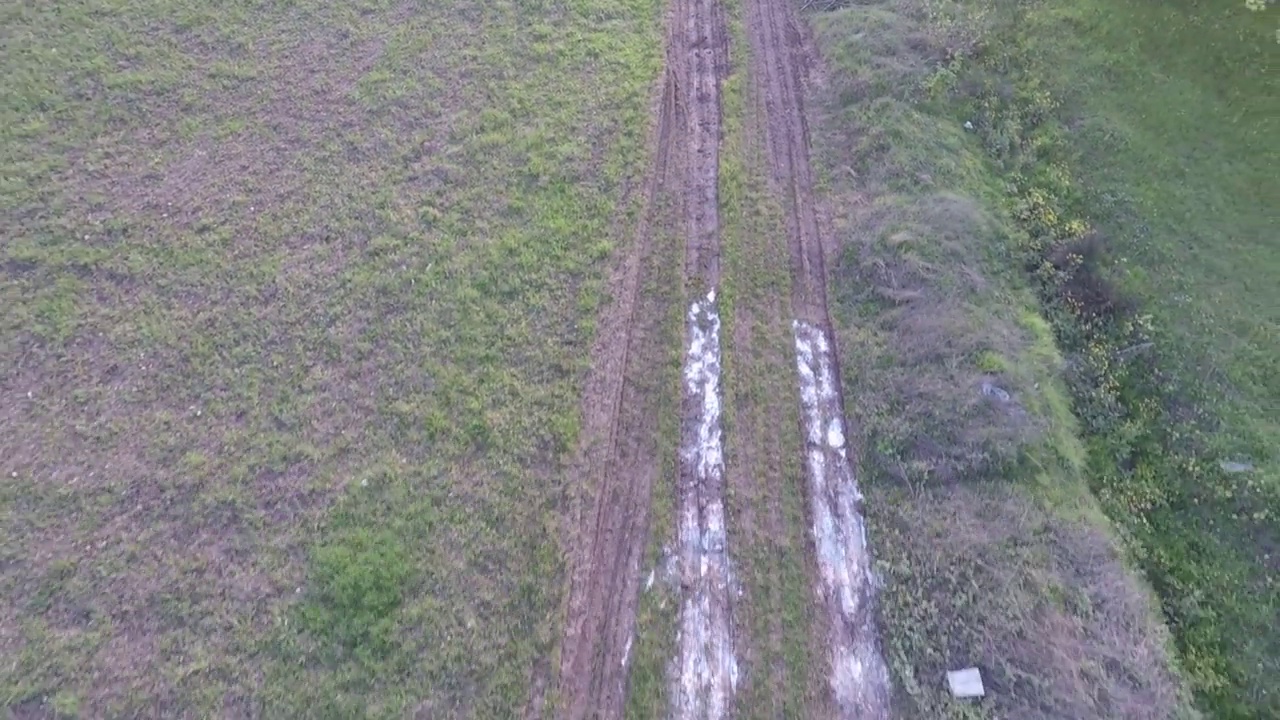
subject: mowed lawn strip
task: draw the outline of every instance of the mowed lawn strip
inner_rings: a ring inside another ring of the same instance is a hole
[[[649,89],[660,64],[659,1],[523,2],[198,3],[156,0],[12,6],[3,10],[5,98],[0,107],[0,307],[0,536],[0,706],[88,715],[401,717],[405,714],[503,716],[525,703],[531,665],[552,646],[560,604],[562,457],[576,439],[579,392],[621,189],[642,167]]]

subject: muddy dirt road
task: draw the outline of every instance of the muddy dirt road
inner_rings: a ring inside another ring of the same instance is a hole
[[[684,209],[686,248],[685,285],[698,296],[687,313],[677,508],[677,542],[682,596],[672,692],[674,717],[715,719],[725,717],[738,679],[731,608],[733,582],[725,523],[720,334],[720,320],[716,297],[720,274],[719,149],[721,138],[721,84],[728,70],[727,30],[719,0],[676,0],[672,9],[679,30],[671,35],[668,55],[681,88],[687,88],[688,138],[687,194]]]
[[[663,354],[657,325],[665,315],[662,296],[645,279],[655,227],[666,227],[685,237],[684,288],[695,299],[687,313],[677,508],[682,597],[678,657],[673,659],[673,704],[678,717],[723,717],[737,674],[729,612],[730,578],[725,544],[719,377],[719,323],[714,294],[719,278],[718,157],[720,133],[720,83],[727,66],[727,37],[719,3],[714,0],[674,0],[668,20],[666,71],[653,141],[654,162],[645,182],[640,220],[613,280],[615,302],[605,313],[584,400],[582,441],[574,472],[575,487],[583,488],[568,535],[571,552],[567,615],[558,671],[559,718],[620,718],[624,707],[630,645],[634,636],[641,557],[648,537],[650,504],[658,467],[658,407],[644,386],[660,375]]]
[[[880,655],[874,619],[874,586],[859,493],[848,456],[838,357],[832,338],[826,299],[826,260],[822,225],[815,199],[804,91],[813,57],[806,47],[804,29],[794,4],[786,0],[747,0],[747,28],[752,48],[752,78],[756,101],[764,103],[766,155],[770,170],[771,188],[784,202],[791,262],[796,364],[800,387],[812,533],[829,628],[831,713],[840,718],[888,718],[889,683],[887,670]]]
[[[604,315],[585,398],[582,444],[574,470],[576,487],[581,488],[570,527],[570,584],[558,674],[558,718],[620,718],[624,706],[643,550],[648,537],[650,504],[658,469],[658,412],[648,378],[661,374],[663,295],[646,282],[646,269],[665,260],[653,257],[653,228],[667,228],[684,238],[683,296],[691,299],[686,315],[675,528],[681,595],[676,653],[671,665],[671,712],[676,718],[719,718],[732,715],[742,641],[734,631],[733,604],[736,592],[729,541],[736,529],[726,527],[720,321],[716,293],[720,280],[719,154],[722,131],[721,86],[729,70],[728,30],[719,0],[672,0],[667,29],[667,66],[655,126],[653,162],[644,185],[640,220],[613,279],[615,301]],[[785,209],[787,251],[791,268],[791,304],[798,406],[807,483],[808,517],[825,632],[830,700],[816,710],[825,716],[881,719],[888,717],[888,679],[876,639],[873,584],[857,487],[848,453],[837,358],[827,313],[824,232],[814,197],[804,99],[809,57],[794,6],[787,0],[746,0],[746,24],[751,48],[750,93],[757,105],[754,142],[761,143],[770,189]],[[776,506],[765,514],[778,522]]]

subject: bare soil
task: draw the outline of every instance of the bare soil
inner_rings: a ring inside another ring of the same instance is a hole
[[[677,493],[682,598],[677,656],[674,711],[677,718],[720,718],[729,710],[738,675],[732,614],[733,584],[725,523],[720,338],[720,323],[715,295],[720,279],[721,231],[719,211],[720,144],[722,140],[721,86],[729,68],[727,28],[719,0],[677,0],[673,11],[684,32],[670,37],[669,48],[682,87],[688,88],[688,160],[684,213],[686,250],[685,283],[697,298],[688,313]]]
[[[668,37],[668,57],[679,86],[687,91],[681,96],[682,108],[686,109],[688,139],[685,149],[689,164],[686,177],[684,217],[688,225],[686,245],[686,275],[695,285],[697,297],[718,286],[720,269],[720,226],[718,200],[719,148],[721,137],[721,119],[720,86],[728,71],[728,39],[722,8],[717,0],[674,0],[673,9],[677,32]]]

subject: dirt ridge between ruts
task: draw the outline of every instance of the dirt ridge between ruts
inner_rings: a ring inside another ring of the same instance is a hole
[[[839,365],[826,300],[826,275],[822,225],[813,191],[814,184],[804,96],[809,63],[799,18],[789,0],[747,0],[747,29],[752,48],[752,80],[765,106],[766,130],[764,139],[772,189],[784,202],[792,275],[792,309],[796,322],[794,327],[809,485],[810,522],[822,581],[821,598],[827,611],[831,666],[832,714],[838,717],[879,719],[889,717],[889,679],[879,649],[874,620],[874,585],[861,515],[861,499],[848,458]]]

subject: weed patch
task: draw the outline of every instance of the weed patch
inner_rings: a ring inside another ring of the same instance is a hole
[[[1085,225],[1035,193],[1010,194],[1024,176],[1068,182],[1066,158],[1050,155],[1023,166],[1052,136],[1047,132],[1028,141],[1021,129],[1056,113],[1053,95],[1034,85],[1018,89],[992,69],[970,70],[973,57],[989,48],[994,11],[955,4],[883,2],[814,15],[811,19],[830,65],[827,113],[817,130],[830,198],[844,250],[833,287],[844,364],[847,410],[867,440],[861,458],[867,482],[870,531],[885,579],[883,610],[888,655],[898,686],[897,708],[908,717],[1189,717],[1195,715],[1149,592],[1128,568],[1121,541],[1089,489],[1095,450],[1072,408],[1074,355],[1060,353],[1055,302],[1046,306],[1037,292],[1048,282],[1059,283],[1099,319],[1124,317],[1126,297],[1094,271],[1103,257]],[[993,685],[982,704],[958,704],[945,692],[944,671],[977,664]],[[994,107],[1017,106],[1017,116],[995,113],[983,131],[982,103],[963,106],[958,97],[970,86],[991,89],[980,96]],[[1055,235],[1028,233],[1032,222],[1054,228]],[[992,168],[997,155],[1014,164]]]
[[[1090,62],[1121,62],[1120,49],[1098,23],[1116,26],[1138,17],[1128,8],[1117,13],[1084,3],[1069,9],[1050,4],[1020,7],[988,2],[984,41],[926,80],[938,111],[969,127],[1005,180],[1005,203],[1018,226],[1007,247],[1010,260],[1028,270],[1048,311],[1057,341],[1068,359],[1064,371],[1089,447],[1089,482],[1105,510],[1124,532],[1127,547],[1160,596],[1185,667],[1205,709],[1220,717],[1254,717],[1274,712],[1279,701],[1266,687],[1277,657],[1274,619],[1280,598],[1269,574],[1280,496],[1268,470],[1240,475],[1227,470],[1222,439],[1252,437],[1255,444],[1268,432],[1267,423],[1220,396],[1246,385],[1205,377],[1193,369],[1215,356],[1236,363],[1190,337],[1180,313],[1163,310],[1155,283],[1140,280],[1131,263],[1156,257],[1129,238],[1145,232],[1147,214],[1169,209],[1163,202],[1137,207],[1080,179],[1111,173],[1125,174],[1135,192],[1164,187],[1167,181],[1126,167],[1138,154],[1115,140],[1072,132],[1073,128],[1114,119],[1097,116],[1118,92],[1147,97],[1126,73],[1107,74],[1092,88],[1103,100],[1073,89],[1055,63],[1077,51]],[[1203,57],[1197,67],[1157,55],[1131,54],[1127,61],[1169,68],[1189,87],[1200,87],[1207,67],[1218,67],[1221,52],[1240,58],[1258,56],[1248,20],[1233,21],[1227,9],[1191,9],[1178,4],[1140,16],[1188,44],[1178,51]],[[1197,208],[1199,225],[1245,228],[1252,215],[1223,217],[1213,199],[1225,186],[1200,199],[1184,199],[1183,214]],[[1243,87],[1264,88],[1246,70],[1221,91],[1241,103],[1241,119],[1255,117],[1266,94],[1240,96]],[[1221,164],[1237,161],[1229,130],[1214,149]],[[1223,99],[1212,94],[1194,95],[1198,116]],[[1204,281],[1194,263],[1181,276],[1191,287]],[[1198,131],[1178,125],[1177,142],[1195,143]],[[1188,36],[1188,21],[1207,23],[1208,37]],[[1252,383],[1252,392],[1274,397],[1280,386]],[[1078,40],[1054,42],[1055,33],[1081,32]],[[1175,142],[1163,150],[1170,157],[1189,151]],[[1135,119],[1134,137],[1155,120]],[[1164,96],[1152,93],[1147,108],[1154,109]],[[1208,160],[1195,160],[1209,172],[1219,172]],[[1245,162],[1238,170],[1247,177],[1256,172]],[[1272,261],[1265,252],[1252,260],[1264,265]],[[1239,342],[1255,347],[1256,331]],[[1266,327],[1275,321],[1265,314],[1256,319]]]
[[[363,658],[389,653],[394,641],[394,614],[402,604],[406,585],[411,573],[408,559],[397,538],[385,532],[374,533],[367,529],[356,529],[315,549],[311,563],[310,597],[299,609],[299,619],[307,631]]]

